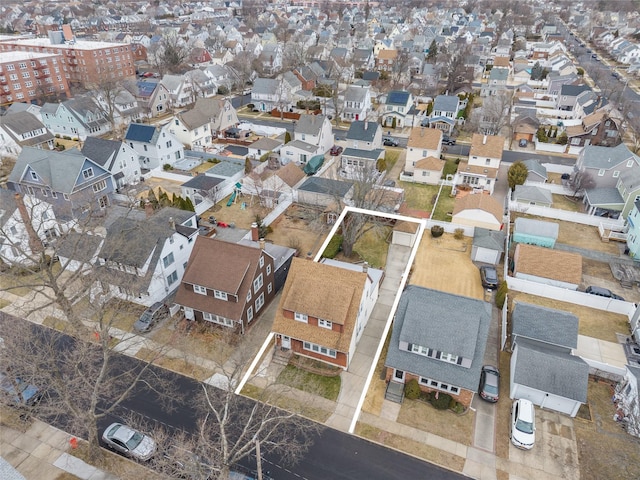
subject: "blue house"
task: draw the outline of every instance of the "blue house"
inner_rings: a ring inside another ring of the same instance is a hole
[[[45,103],[40,112],[43,124],[53,133],[84,140],[89,136],[99,136],[111,131],[111,124],[107,119],[104,110],[92,99],[88,97],[79,97],[60,103]]]
[[[558,223],[529,219],[520,217],[515,220],[514,231],[512,238],[512,242],[541,246],[541,247],[554,248],[556,242],[558,237],[559,227]]]
[[[629,250],[629,256],[636,259],[640,254],[640,199],[636,199],[632,208],[627,218],[628,231],[627,234],[627,247]]]
[[[116,188],[112,174],[98,163],[86,157],[83,153],[76,149],[60,152],[45,151],[37,148],[25,147],[18,158],[8,180],[8,187],[12,190],[44,200],[52,205],[57,218],[62,219],[80,218],[88,213],[99,212],[107,208],[111,202],[111,196]]]

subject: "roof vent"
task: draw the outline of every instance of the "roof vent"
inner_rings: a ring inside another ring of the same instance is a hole
[[[485,145],[487,141],[487,135],[485,134],[483,138],[483,145]]]

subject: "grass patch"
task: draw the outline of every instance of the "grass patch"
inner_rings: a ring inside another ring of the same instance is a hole
[[[613,390],[607,382],[595,382],[590,380],[588,384],[588,401],[595,421],[589,421],[578,419],[573,423],[577,442],[580,473],[580,478],[605,478],[611,480],[619,480],[635,478],[640,478],[640,439],[627,434],[612,417],[615,412],[614,406],[611,401]]]
[[[457,172],[458,164],[455,159],[454,159],[448,158],[450,159],[446,159],[446,162],[443,171],[443,178],[446,179],[448,174],[449,175],[453,175]]]
[[[340,376],[336,376],[330,377],[319,375],[299,369],[291,365],[287,365],[277,378],[277,382],[310,393],[318,395],[332,401],[337,400],[340,391],[341,381]]]
[[[6,307],[12,303],[7,300],[3,299],[0,299],[0,309],[2,309]]]
[[[572,313],[578,317],[579,321],[579,334],[603,340],[617,343],[616,332],[624,333],[628,332],[628,320],[625,315],[617,314],[599,310],[588,307],[532,295],[514,291],[509,291],[509,302],[516,300]]]
[[[432,433],[442,437],[468,446],[471,445],[474,426],[475,413],[470,410],[464,415],[458,415],[447,410],[443,411],[436,410],[433,406],[425,402],[417,400],[410,400],[405,398],[396,422]]]
[[[68,321],[52,316],[48,316],[43,319],[42,324],[48,327],[61,332],[71,332],[71,325]]]
[[[392,149],[387,149],[385,154],[385,158],[386,170],[388,172],[392,170],[392,169],[395,165],[400,155],[400,150]]]
[[[452,187],[443,187],[440,195],[432,218],[436,220],[451,222],[452,217],[450,215],[453,211],[455,202],[455,198],[451,194]]]
[[[386,260],[389,246],[387,240],[391,232],[391,227],[374,227],[363,235],[356,243],[354,247],[354,251],[373,268],[383,268],[386,264]]]
[[[582,212],[582,205],[581,200],[570,197],[564,195],[556,194],[552,194],[552,198],[553,202],[552,206],[553,208],[565,210],[575,212]]]
[[[389,332],[384,344],[368,391],[362,408],[367,412],[379,416],[381,412],[386,388],[386,384],[385,380],[386,374],[386,367],[383,365],[387,355],[391,337],[391,332]]]
[[[440,186],[432,185],[428,185],[406,182],[400,182],[400,187],[405,190],[405,202],[409,208],[431,212],[433,208],[434,202]]]
[[[119,299],[113,298],[107,302],[99,312],[95,312],[92,316],[92,320],[98,322],[101,320],[103,324],[129,332],[133,330],[133,325],[144,311],[146,307]]]
[[[499,355],[500,385],[501,395],[501,399],[496,405],[497,410],[496,417],[496,440],[495,444],[496,454],[499,458],[509,459],[509,448],[510,414],[511,400],[508,396],[509,389],[510,369],[510,354],[502,350]]]
[[[70,452],[74,456],[98,468],[114,475],[118,478],[134,478],[138,480],[150,480],[156,478],[158,474],[143,464],[141,464],[103,448],[101,451],[102,455],[96,459],[90,459],[86,440],[79,439],[78,448]],[[67,479],[74,479],[78,477],[57,477]]]
[[[203,381],[213,375],[214,371],[188,362],[186,358],[180,358],[166,356],[157,358],[153,361],[154,364],[196,379],[196,380]],[[146,348],[141,348],[136,355],[137,358],[146,361],[152,360],[158,353],[154,351]]]
[[[331,412],[315,407],[307,402],[302,402],[290,396],[281,395],[274,398],[269,398],[266,402],[287,411],[293,412],[320,423],[325,423],[333,412]],[[263,389],[250,384],[246,384],[241,393],[246,396],[261,401],[266,401]]]
[[[356,426],[355,433],[361,437],[366,438],[383,445],[388,446],[433,463],[443,466],[454,471],[461,472],[464,466],[465,458],[452,454],[434,447],[417,442],[408,438],[393,434],[363,423],[359,422]]]

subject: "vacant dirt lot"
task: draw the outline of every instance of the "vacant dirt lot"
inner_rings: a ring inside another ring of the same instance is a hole
[[[430,233],[426,232],[423,236],[415,260],[409,283],[458,295],[485,300],[485,293],[480,280],[479,270],[472,262],[470,258],[471,250],[471,239],[466,237],[461,240],[456,240],[450,233],[438,238],[432,238]]]

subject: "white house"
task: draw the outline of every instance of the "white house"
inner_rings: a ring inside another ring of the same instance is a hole
[[[465,188],[471,189],[475,191],[487,191],[492,195],[495,184],[502,157],[505,139],[501,136],[473,134],[468,160],[459,163],[454,182],[457,189],[461,185]]]
[[[294,140],[281,147],[281,158],[283,163],[287,163],[293,161],[303,165],[314,156],[324,154],[331,149],[334,143],[334,136],[332,130],[331,124],[327,117],[323,115],[302,114],[295,125],[294,132]]]
[[[166,164],[172,165],[184,157],[184,146],[169,130],[170,126],[158,127],[152,125],[138,124],[134,123],[130,124],[125,134],[125,141],[129,146],[135,150],[139,157],[140,167],[144,169],[152,169],[159,168]]]
[[[165,74],[160,83],[168,90],[173,108],[174,107],[182,107],[194,102],[198,95],[190,78],[185,75],[177,75]]]
[[[52,205],[47,202],[28,195],[23,196],[2,187],[0,191],[0,259],[9,265],[16,264],[31,266],[33,255],[45,249],[43,243],[58,236],[62,233],[56,219]]]
[[[15,113],[8,113],[0,117],[0,155],[5,155],[16,158],[22,150],[23,145],[48,150],[54,149],[54,136],[35,115],[26,111],[20,111]]]
[[[185,112],[175,115],[169,124],[169,132],[174,135],[182,144],[193,150],[198,150],[203,151],[212,146],[213,142],[209,118],[205,111],[194,108]]]
[[[124,142],[93,137],[88,137],[81,150],[84,155],[107,170],[112,174],[115,181],[116,189],[120,189],[127,185],[132,185],[137,184],[140,180],[140,165],[138,159],[138,155],[134,149]]]
[[[370,87],[364,85],[358,86],[350,84],[341,96],[343,104],[340,113],[340,119],[343,121],[352,121],[365,120],[372,108]]]
[[[385,101],[381,106],[381,113],[382,125],[385,127],[403,127],[408,124],[407,119],[410,110],[413,105],[413,97],[411,92],[394,90],[388,93]]]
[[[198,232],[196,213],[167,207],[152,214],[146,218],[120,217],[107,227],[106,237],[98,256],[99,265],[107,269],[109,275],[101,276],[101,285],[96,285],[91,296],[114,297],[149,306],[156,302],[162,301],[178,288]]]
[[[640,438],[640,367],[633,365],[625,365],[626,371],[623,379],[616,385],[614,399],[620,412],[616,413],[626,425],[626,431],[630,434]]]
[[[408,175],[414,175],[416,165],[421,159],[430,158],[440,159],[442,147],[442,140],[443,134],[441,130],[433,128],[419,127],[413,127],[407,141],[407,146],[404,173]]]

